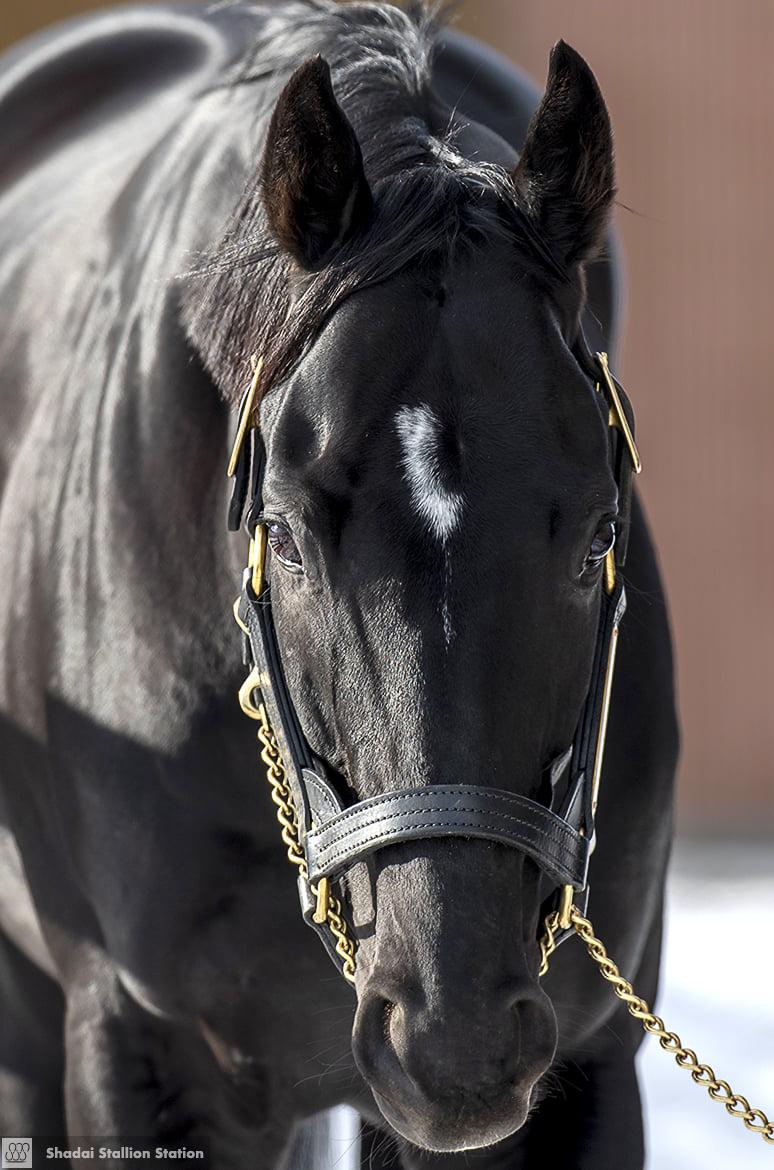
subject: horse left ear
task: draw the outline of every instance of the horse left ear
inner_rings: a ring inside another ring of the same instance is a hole
[[[315,269],[368,217],[372,204],[371,193],[364,173],[361,149],[352,126],[334,95],[329,66],[321,56],[305,61],[293,74],[279,97],[270,123],[263,160],[261,177],[264,205],[272,233],[280,244],[304,269]]]
[[[601,245],[615,193],[615,180],[612,132],[607,108],[593,73],[583,58],[561,39],[552,50],[545,93],[533,116],[519,161],[511,177],[527,214],[536,222],[549,245],[564,265],[571,266],[591,259]]]

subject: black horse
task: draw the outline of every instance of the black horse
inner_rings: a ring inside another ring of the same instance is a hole
[[[225,462],[237,403],[260,357],[273,608],[287,679],[307,740],[343,786],[360,798],[400,787],[468,782],[543,799],[545,766],[571,742],[589,684],[605,556],[614,538],[618,507],[604,419],[573,350],[581,319],[594,349],[615,345],[615,266],[598,259],[614,194],[612,139],[604,102],[587,64],[564,43],[555,47],[541,105],[519,74],[473,42],[437,27],[427,11],[324,0],[282,0],[274,5],[126,10],[70,24],[5,56],[0,84],[1,496],[0,509],[0,1132],[208,1139],[215,1168],[279,1168],[298,1120],[343,1101],[365,1118],[364,1161],[415,1167],[641,1168],[644,1148],[634,1058],[640,1036],[574,942],[537,979],[544,896],[536,864],[505,845],[459,838],[394,845],[351,870],[342,889],[359,957],[354,996],[300,918],[252,730],[234,698],[243,675],[231,609],[245,555],[244,537],[227,534]],[[655,995],[677,741],[668,624],[652,545],[635,499],[626,573],[630,610],[623,628],[592,867],[590,912],[601,935],[645,996]]]

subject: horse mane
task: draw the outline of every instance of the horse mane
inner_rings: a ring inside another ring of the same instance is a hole
[[[443,270],[457,249],[500,236],[523,245],[524,265],[563,283],[569,278],[518,203],[514,187],[506,170],[495,164],[468,159],[456,150],[453,115],[432,90],[432,63],[443,18],[439,5],[420,0],[405,10],[381,2],[338,3],[334,0],[294,0],[278,8],[254,5],[247,9],[261,18],[259,34],[245,57],[223,82],[234,89],[256,88],[259,107],[254,115],[264,132],[279,91],[299,63],[318,52],[329,62],[335,94],[357,133],[376,212],[367,228],[342,245],[328,263],[306,276],[290,302],[292,263],[272,238],[262,206],[258,164],[224,237],[187,277],[182,298],[187,332],[222,393],[234,406],[249,379],[251,353],[263,358],[261,394],[287,377],[337,307],[353,292],[382,282],[414,265]]]

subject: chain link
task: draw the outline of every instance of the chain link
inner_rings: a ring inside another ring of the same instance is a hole
[[[299,871],[304,880],[308,880],[308,869],[304,850],[300,842],[296,809],[287,781],[287,776],[280,749],[269,720],[265,706],[262,701],[256,708],[259,724],[257,735],[262,746],[261,758],[266,768],[266,776],[271,788],[271,798],[276,807],[276,813],[288,859]],[[335,941],[335,950],[342,963],[342,973],[349,982],[354,982],[356,944],[349,935],[340,900],[329,892],[326,910],[326,923]],[[312,894],[317,897],[317,884],[309,883]]]
[[[630,982],[623,978],[615,962],[609,957],[603,944],[595,934],[592,924],[574,905],[570,912],[571,925],[583,942],[604,979],[611,984],[615,994],[626,1006],[629,1013],[640,1022],[644,1030],[657,1038],[661,1047],[673,1055],[678,1066],[689,1071],[694,1082],[705,1087],[710,1097],[723,1104],[729,1114],[742,1120],[747,1129],[761,1136],[766,1143],[774,1144],[774,1124],[761,1109],[751,1107],[747,1099],[733,1091],[727,1081],[717,1078],[710,1065],[702,1064],[693,1050],[684,1046],[677,1033],[667,1030],[663,1020],[652,1012],[647,1002],[636,994]],[[557,946],[556,937],[560,929],[558,912],[554,911],[546,917],[544,934],[540,941],[541,959],[540,976],[547,972],[550,958]]]

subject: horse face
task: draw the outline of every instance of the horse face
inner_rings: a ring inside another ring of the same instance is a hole
[[[600,548],[609,543],[617,493],[608,465],[605,427],[589,385],[567,348],[550,301],[493,248],[460,261],[446,275],[442,296],[423,273],[355,296],[342,308],[287,388],[264,405],[268,453],[265,492],[273,602],[289,685],[310,743],[361,799],[394,788],[462,782],[498,787],[541,799],[547,765],[571,743],[589,682],[601,586]],[[503,847],[460,839],[390,848],[353,872],[348,884],[360,941],[355,1053],[387,1116],[399,1130],[430,1148],[491,1142],[524,1121],[532,1085],[550,1063],[556,1038],[551,1007],[536,981],[540,885],[535,865]]]
[[[268,450],[264,493],[274,613],[289,686],[310,745],[360,799],[395,788],[466,782],[544,798],[546,766],[571,743],[588,686],[601,591],[601,555],[611,542],[617,502],[602,414],[567,345],[582,299],[577,268],[598,232],[611,194],[611,173],[600,181],[583,144],[606,132],[599,154],[611,169],[609,129],[593,78],[570,50],[560,50],[513,182],[575,277],[560,296],[527,269],[503,237],[456,248],[351,296],[340,305],[288,382],[265,399],[260,419]],[[525,1121],[536,1083],[552,1061],[557,1036],[553,1010],[537,979],[541,884],[537,868],[518,853],[490,843],[454,839],[391,847],[353,870],[344,883],[359,942],[354,1054],[386,1119],[413,1143],[431,1150],[471,1149],[503,1139]],[[323,264],[327,248],[353,229],[352,216],[373,214],[357,143],[331,106],[332,94],[318,63],[289,86],[307,121],[327,117],[320,166],[334,141],[346,140],[325,192],[309,234],[309,167],[268,164],[263,183],[275,234],[302,270]],[[276,161],[296,131],[280,104],[266,157]],[[304,173],[303,218],[286,179]]]

